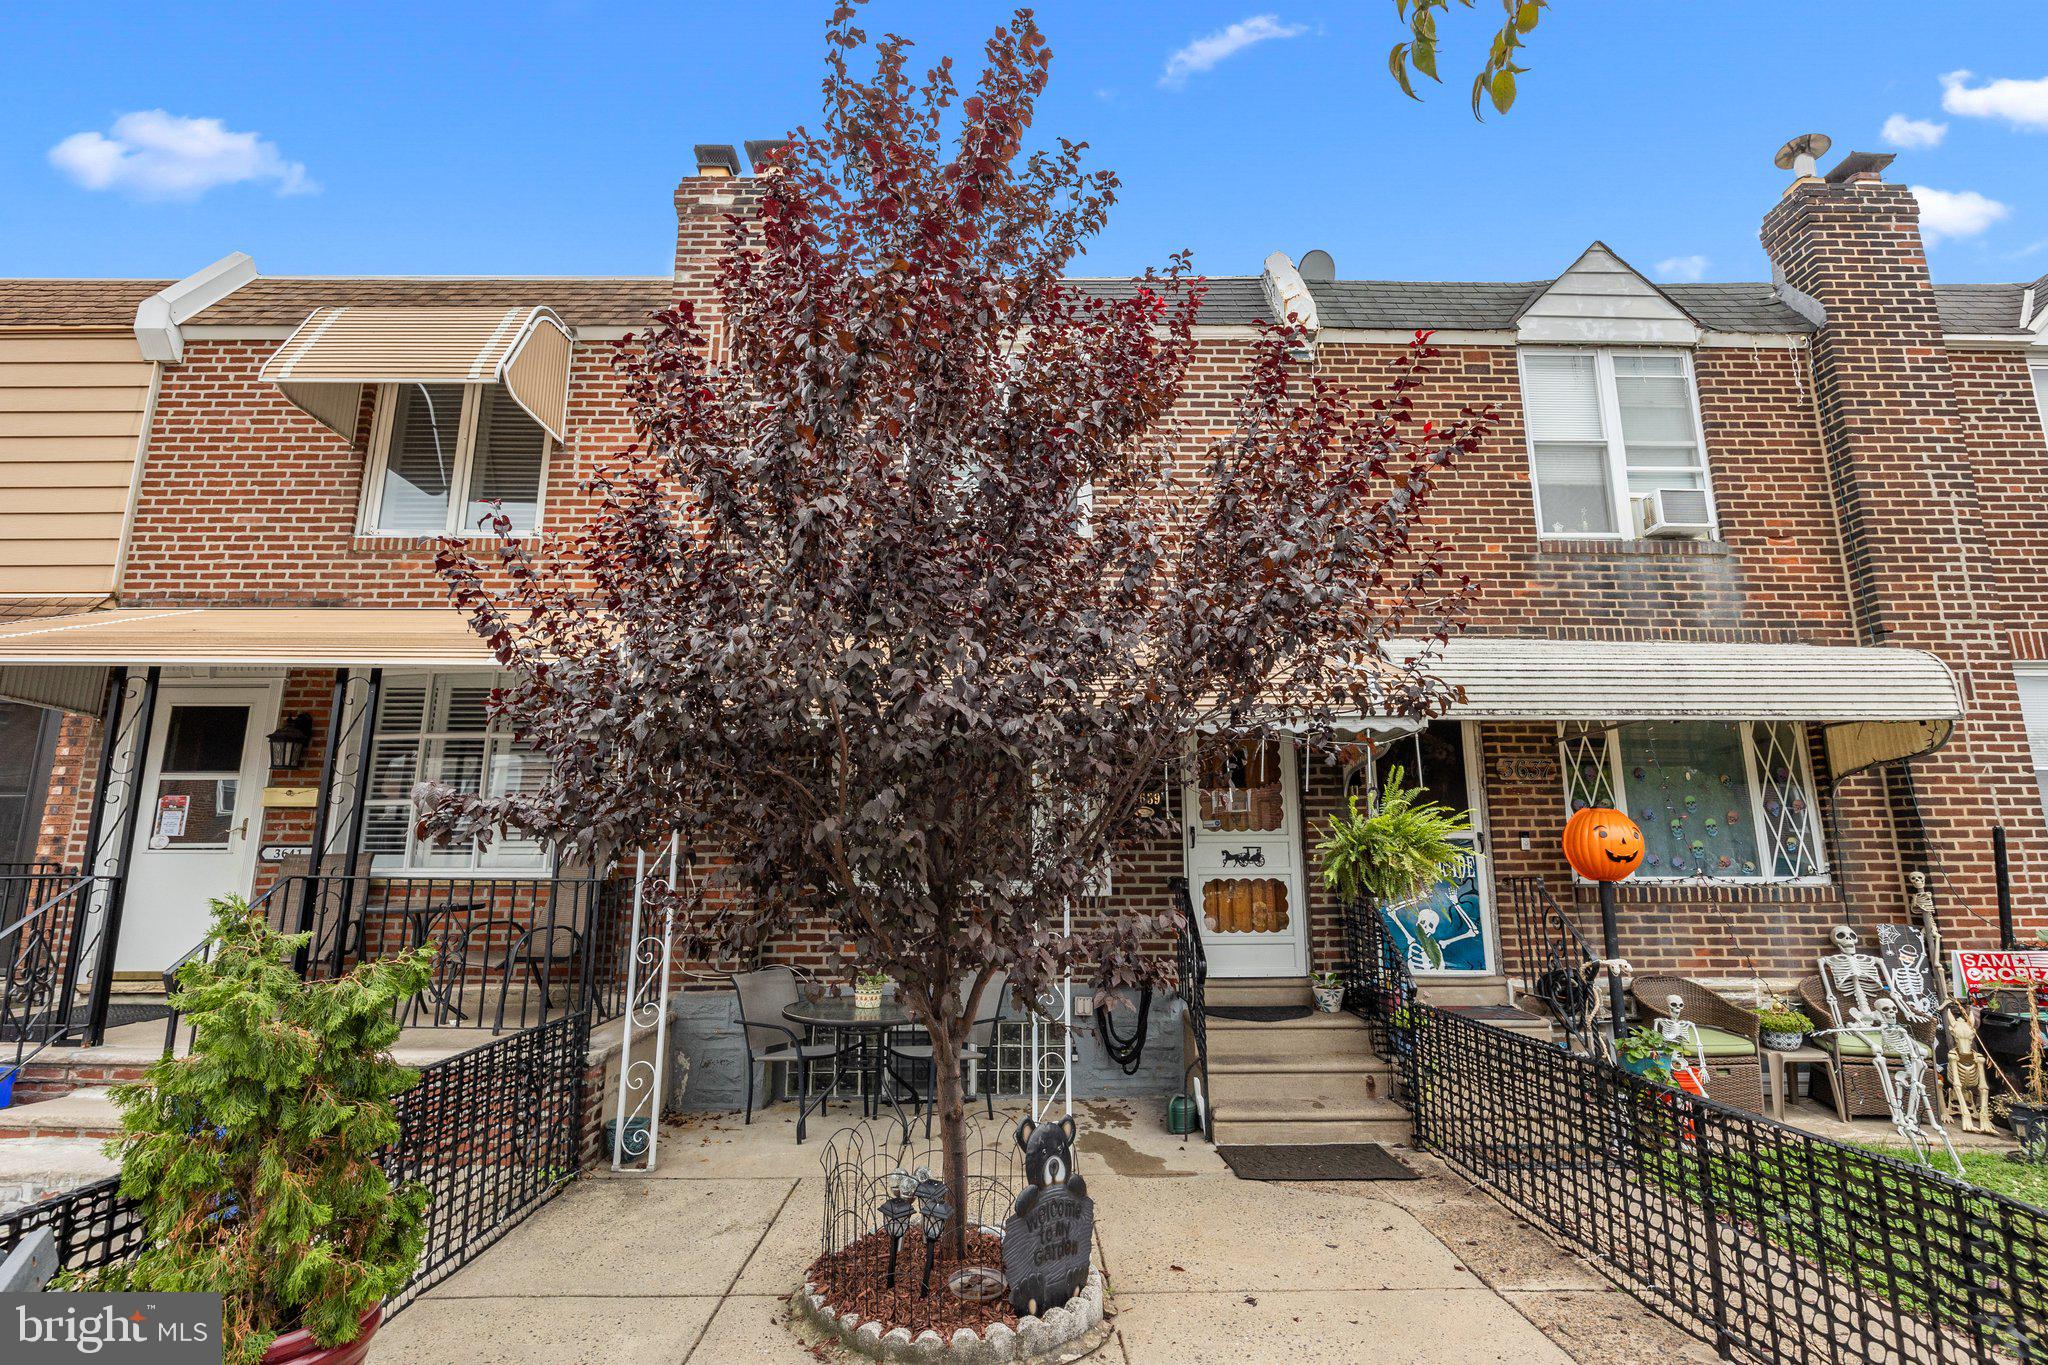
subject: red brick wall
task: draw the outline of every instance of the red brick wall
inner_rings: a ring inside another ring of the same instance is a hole
[[[2043,869],[2039,819],[2005,674],[2009,638],[2037,622],[2047,536],[1986,532],[1982,506],[2015,502],[2040,510],[2048,478],[2022,369],[2005,357],[1941,351],[1903,190],[1851,188],[1791,199],[1774,212],[1765,239],[1809,292],[1826,294],[1836,324],[1807,352],[1784,347],[1700,347],[1694,360],[1722,534],[1719,543],[1537,541],[1512,346],[1452,345],[1421,395],[1427,416],[1450,417],[1464,404],[1492,404],[1504,414],[1499,432],[1448,479],[1432,527],[1452,544],[1452,565],[1480,583],[1472,629],[1501,634],[1843,644],[1867,638],[1932,647],[1966,673],[1974,717],[1947,756],[1922,766],[1916,794],[1929,825],[1939,891],[1965,918],[1989,906],[1978,851],[1988,817],[2019,827],[2024,914],[2038,916]],[[186,604],[436,606],[446,601],[424,546],[360,540],[354,533],[369,427],[347,442],[307,418],[256,377],[276,342],[195,340],[164,376],[122,595],[127,606]],[[1796,970],[1834,918],[1894,918],[1903,904],[1891,824],[1902,797],[1866,775],[1844,785],[1829,850],[1839,884],[1825,889],[1629,889],[1629,953],[1652,966]],[[577,485],[631,438],[605,342],[578,347],[565,445],[550,462],[544,533],[572,529],[587,508]],[[1568,889],[1554,850],[1562,797],[1497,780],[1496,755],[1555,753],[1550,726],[1486,726],[1482,735],[1499,873],[1535,872]],[[677,294],[702,300],[732,212],[760,191],[751,181],[687,179],[677,188]],[[1179,418],[1188,451],[1231,421],[1230,396],[1250,354],[1249,339],[1213,335],[1203,342]],[[1129,851],[1116,875],[1116,902],[1157,906],[1181,861],[1177,839]],[[1386,381],[1400,347],[1335,341],[1319,348],[1321,367],[1367,392]],[[46,848],[63,842],[67,804],[91,769],[90,725],[68,728],[45,830]],[[1335,912],[1308,867],[1316,966],[1333,965],[1339,944]],[[328,674],[294,672],[284,712],[311,711],[324,737]],[[1336,769],[1304,764],[1308,832],[1338,801]],[[270,811],[264,842],[304,842],[312,812]],[[790,957],[829,967],[835,947],[813,932],[787,944]],[[317,781],[318,740],[292,783]]]

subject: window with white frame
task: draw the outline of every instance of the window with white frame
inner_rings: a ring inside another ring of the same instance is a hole
[[[373,871],[434,873],[542,871],[548,866],[545,847],[530,839],[494,837],[485,849],[473,843],[439,844],[417,838],[412,792],[421,781],[436,781],[467,792],[495,795],[538,789],[544,770],[536,754],[513,741],[503,722],[487,715],[487,699],[503,677],[491,673],[393,675],[383,681],[376,714],[370,777],[364,815],[363,846]]]
[[[418,536],[477,533],[500,507],[516,532],[532,532],[538,525],[549,442],[546,432],[501,384],[411,383],[381,386],[361,518],[362,531],[369,534]]]
[[[1820,879],[1826,870],[1805,727],[1795,722],[1705,722],[1683,721],[1602,726],[1573,724],[1560,727],[1560,754],[1567,811],[1605,804],[1628,812],[1643,830],[1645,859],[1634,880],[1729,879],[1790,881]]]
[[[2016,671],[2015,678],[2030,750],[2033,770],[2042,798],[2044,810],[2048,810],[2048,668],[2030,668]]]
[[[2041,419],[2044,437],[2048,439],[2048,363],[2036,363],[2031,366],[2031,370],[2037,406]]]
[[[1645,534],[1711,534],[1714,521],[1690,357],[1678,351],[1527,348],[1521,352],[1521,381],[1539,533],[1550,536],[1633,538]],[[1651,495],[1659,495],[1666,521],[1660,528],[1649,521]]]

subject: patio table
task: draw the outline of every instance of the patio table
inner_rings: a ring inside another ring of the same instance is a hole
[[[1796,1081],[1792,1079],[1792,1069],[1799,1066],[1824,1065],[1829,1055],[1822,1049],[1810,1045],[1789,1050],[1764,1049],[1766,1096],[1770,1117],[1779,1121],[1784,1121],[1789,1088],[1796,1088]]]
[[[783,1009],[785,1021],[806,1028],[831,1027],[840,1034],[839,1056],[854,1055],[856,1072],[871,1074],[871,1082],[863,1096],[863,1115],[870,1117],[878,1115],[884,1075],[907,1086],[887,1063],[886,1033],[913,1023],[906,1009],[891,999],[872,1009],[858,1008],[850,996],[841,995],[815,1001],[800,1001]],[[804,1140],[806,1120],[813,1107],[821,1108],[831,1095],[829,1089],[814,1097],[806,1095],[799,1098],[798,1141]],[[909,1122],[891,1085],[887,1098],[908,1136]]]

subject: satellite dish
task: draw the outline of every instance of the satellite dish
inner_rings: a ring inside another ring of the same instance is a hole
[[[1810,133],[1794,137],[1782,146],[1774,157],[1774,165],[1781,170],[1798,170],[1800,174],[1813,174],[1815,160],[1827,153],[1832,144],[1831,138],[1822,133]]]
[[[1335,278],[1334,260],[1328,252],[1318,249],[1308,252],[1304,255],[1298,268],[1304,281],[1325,283],[1333,282]]]

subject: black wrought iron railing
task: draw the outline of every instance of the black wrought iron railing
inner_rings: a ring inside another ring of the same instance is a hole
[[[618,1013],[623,1001],[627,925],[621,913],[620,888],[594,878],[391,877],[306,874],[285,877],[259,903],[279,929],[312,934],[301,968],[313,980],[341,975],[360,961],[390,956],[430,943],[436,950],[432,981],[427,990],[404,1007],[401,1022],[410,1027],[467,1028],[503,1033],[590,1010],[600,1019]]]
[[[1195,1113],[1205,1132],[1211,1132],[1208,1115],[1211,1096],[1209,1083],[1206,1026],[1206,991],[1207,969],[1206,954],[1185,878],[1175,877],[1170,880],[1170,889],[1183,913],[1184,919],[1176,950],[1176,993],[1181,1002],[1195,1050],[1194,1057],[1187,1059],[1188,1090],[1195,1101]]]
[[[1417,1142],[1537,1226],[1603,1265],[1648,1306],[1712,1341],[1725,1358],[1799,1365],[2048,1360],[2048,1212],[1905,1161],[1820,1137],[1639,1078],[1613,1065],[1468,1017],[1412,1003],[1389,1023],[1397,1049],[1406,1053]]]
[[[106,934],[106,909],[116,878],[37,873],[0,874],[0,901],[10,912],[0,931],[0,1072],[17,1072],[46,1048],[61,1043],[91,1040],[100,944]]]
[[[578,1171],[585,1140],[585,1071],[591,1020],[572,1013],[421,1068],[419,1083],[395,1101],[401,1133],[379,1159],[393,1180],[423,1182],[430,1192],[425,1249],[412,1279],[388,1302],[387,1312],[396,1311],[473,1259],[559,1192]],[[0,1259],[32,1230],[51,1228],[62,1268],[83,1273],[132,1258],[144,1242],[139,1207],[120,1193],[118,1178],[108,1178],[0,1216]]]
[[[1565,1028],[1572,1049],[1584,1053],[1592,1050],[1601,993],[1595,980],[1600,960],[1540,876],[1502,878],[1499,885],[1512,922],[1516,958],[1510,965],[1512,975],[1519,977],[1527,993],[1551,1012]]]
[[[1409,1031],[1416,999],[1415,984],[1408,965],[1376,904],[1353,900],[1342,906],[1345,938],[1344,1007],[1367,1023],[1373,1047],[1382,1056],[1396,1063],[1402,1094],[1412,1094],[1412,1048]]]

